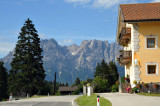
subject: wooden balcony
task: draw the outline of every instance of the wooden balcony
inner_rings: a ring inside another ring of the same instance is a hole
[[[125,46],[127,46],[131,38],[131,28],[129,28],[123,27],[120,34],[119,39],[119,44]]]
[[[119,62],[119,64],[123,66],[132,61],[132,51],[120,51],[120,54],[118,58],[117,57],[117,61]]]

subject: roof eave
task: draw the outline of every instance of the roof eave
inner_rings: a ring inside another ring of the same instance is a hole
[[[124,20],[124,22],[151,22],[160,21],[160,19],[147,19],[143,20]]]
[[[118,16],[117,27],[116,40],[116,42],[119,42],[119,32],[120,34],[119,29],[120,24],[119,26],[120,22],[120,14],[122,14],[122,12],[120,6],[119,7]]]

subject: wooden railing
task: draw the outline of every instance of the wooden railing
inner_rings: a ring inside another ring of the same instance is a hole
[[[120,34],[119,39],[119,44],[121,45],[126,44],[124,45],[128,44],[128,43],[131,38],[131,28],[129,28],[123,27]]]
[[[120,51],[120,53],[119,58],[117,58],[120,65],[122,65],[122,66],[126,64],[131,61],[132,57],[132,51]]]

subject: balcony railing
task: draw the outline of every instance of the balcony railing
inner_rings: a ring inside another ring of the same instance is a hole
[[[128,45],[129,40],[130,42],[131,36],[131,28],[129,28],[123,27],[120,34],[119,39],[119,44],[124,46]]]
[[[120,54],[118,58],[117,57],[117,61],[119,62],[119,64],[123,66],[130,62],[132,59],[132,51],[120,51]]]

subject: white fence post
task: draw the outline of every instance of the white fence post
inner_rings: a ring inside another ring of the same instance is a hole
[[[100,96],[98,94],[97,99],[97,106],[100,106]]]

